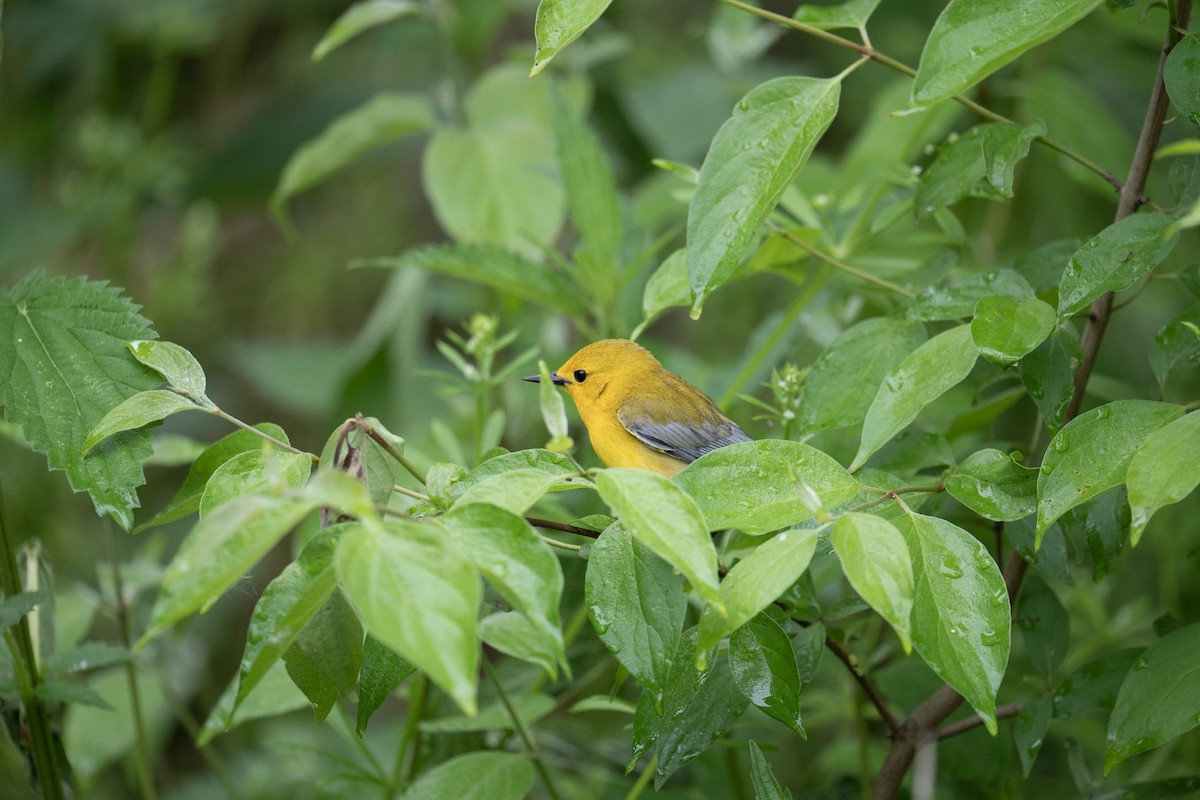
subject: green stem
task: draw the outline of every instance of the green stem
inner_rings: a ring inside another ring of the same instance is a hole
[[[549,537],[543,536],[539,534],[539,538],[548,545],[555,548],[575,552],[576,553],[582,549],[582,545],[574,545],[559,541]]]
[[[393,487],[393,491],[399,494],[418,500],[428,502],[430,498],[428,495],[409,489],[396,483]]]
[[[636,800],[641,794],[649,783],[650,779],[654,774],[657,767],[658,756],[656,752],[647,764],[645,768],[639,776],[637,781],[626,796],[625,800]]]
[[[413,678],[409,691],[409,703],[408,712],[395,764],[388,798],[395,797],[411,780],[416,759],[418,730],[418,725],[424,709],[424,702],[427,689],[427,677],[419,671]]]
[[[829,265],[847,273],[895,292],[909,298],[915,297],[915,293],[887,280],[863,271],[844,262],[797,237],[786,229],[773,223],[769,223],[768,227],[783,238]]]
[[[427,481],[427,475],[418,468],[399,450],[371,427],[367,425],[359,428],[365,433],[399,463],[419,482],[424,486]]]
[[[12,655],[14,674],[16,678],[28,728],[34,768],[43,798],[60,800],[64,797],[55,746],[48,713],[42,700],[36,693],[39,675],[27,618],[24,616],[4,634]],[[2,490],[0,490],[0,577],[0,587],[7,598],[23,591],[15,555],[14,543],[8,538],[7,517]]]
[[[494,686],[499,697],[531,757],[534,766],[539,774],[548,793],[553,800],[562,800],[552,780],[548,770],[533,738],[525,723],[516,712],[494,670],[489,661],[485,657],[482,661],[484,671]]]
[[[305,455],[310,457],[314,463],[320,464],[320,458],[314,454],[308,453],[276,438],[230,415],[214,405],[209,412],[275,445],[280,448],[298,455]]]

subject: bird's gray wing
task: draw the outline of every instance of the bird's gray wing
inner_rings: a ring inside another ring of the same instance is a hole
[[[645,444],[670,456],[689,463],[710,451],[735,443],[752,441],[750,437],[736,424],[721,416],[719,422],[704,421],[698,425],[657,419],[648,403],[634,397],[625,402],[618,410],[617,416],[623,427]]]

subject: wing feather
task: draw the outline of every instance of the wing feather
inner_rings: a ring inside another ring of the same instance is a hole
[[[736,424],[719,414],[715,408],[705,410],[709,412],[706,416],[715,416],[717,420],[704,419],[694,423],[657,420],[651,403],[642,398],[631,397],[618,408],[617,416],[623,427],[646,445],[685,462],[690,462],[711,451],[735,443],[751,441],[750,437]]]

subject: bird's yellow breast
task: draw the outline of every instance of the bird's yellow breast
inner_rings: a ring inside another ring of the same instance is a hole
[[[614,408],[586,404],[578,406],[581,417],[587,429],[594,451],[606,467],[622,467],[646,469],[671,477],[684,468],[687,463],[649,447],[634,436],[622,425]]]

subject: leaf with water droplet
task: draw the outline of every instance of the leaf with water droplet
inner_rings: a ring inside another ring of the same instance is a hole
[[[1192,412],[1172,422],[1149,435],[1130,461],[1126,478],[1132,515],[1130,543],[1135,547],[1152,515],[1162,507],[1179,502],[1191,494],[1200,483],[1200,413]]]
[[[1032,514],[1036,505],[1036,484],[1038,471],[1017,463],[1011,455],[1002,451],[990,448],[977,451],[966,458],[947,475],[944,482],[949,494],[980,515],[992,521],[1013,521]]]
[[[971,324],[972,338],[984,357],[1002,366],[1009,366],[1034,350],[1051,335],[1056,326],[1055,309],[1037,298],[1016,299],[1000,295],[981,298],[976,306]]]
[[[837,518],[831,532],[831,543],[852,586],[895,630],[906,653],[911,651],[911,617],[914,589],[912,560],[902,535],[891,523],[880,517],[862,513],[848,513]]]
[[[1186,36],[1173,47],[1163,67],[1163,80],[1172,104],[1195,124],[1200,124],[1200,39],[1194,36]]]
[[[800,676],[795,655],[787,635],[779,624],[765,614],[759,614],[732,634],[729,646],[729,662],[735,684],[745,697],[771,717],[779,721],[803,738],[808,739],[800,718]]]

